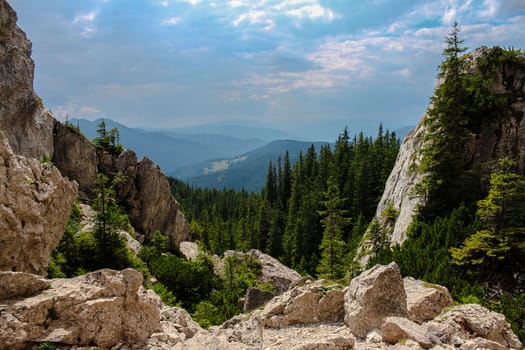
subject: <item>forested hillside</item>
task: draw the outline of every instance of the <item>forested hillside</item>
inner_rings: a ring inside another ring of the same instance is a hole
[[[268,165],[265,186],[261,193],[250,193],[246,191],[218,190],[195,188],[175,179],[170,179],[172,192],[179,201],[195,232],[199,234],[204,244],[214,253],[220,255],[227,249],[245,250],[251,248],[262,250],[301,272],[313,275],[325,274],[324,266],[346,266],[352,259],[356,246],[373,215],[387,177],[395,161],[399,146],[399,141],[394,133],[386,131],[380,126],[376,138],[366,137],[361,133],[351,137],[346,130],[339,136],[333,148],[327,145],[317,150],[312,144],[305,154],[300,153],[298,161],[292,164],[287,153],[283,159],[277,159]],[[333,279],[344,278],[345,269],[338,268],[327,273]],[[337,255],[331,252],[337,250]]]

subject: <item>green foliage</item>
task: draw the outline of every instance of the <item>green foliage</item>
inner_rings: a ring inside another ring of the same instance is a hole
[[[177,306],[177,300],[175,296],[172,291],[169,290],[166,286],[161,283],[157,282],[150,287],[161,299],[164,303],[170,306]]]
[[[223,319],[220,315],[219,309],[213,304],[209,301],[205,300],[202,301],[196,306],[195,311],[192,315],[192,317],[195,321],[199,323],[200,326],[204,328],[208,328],[213,325],[221,324]]]
[[[502,159],[499,163],[499,169],[491,176],[489,193],[486,198],[477,202],[478,209],[476,215],[482,224],[481,228],[464,240],[460,248],[451,248],[452,262],[458,265],[470,267],[469,271],[485,275],[492,272],[502,277],[506,275],[503,271],[511,272],[518,270],[520,265],[525,263],[525,203],[525,176],[516,173],[516,163],[508,159]]]
[[[467,143],[474,135],[479,133],[483,123],[495,121],[508,116],[506,96],[492,92],[493,77],[482,72],[465,74],[466,60],[458,56],[466,49],[460,46],[463,41],[458,38],[459,28],[456,23],[446,39],[448,45],[443,54],[444,60],[440,67],[439,75],[443,80],[436,90],[431,100],[432,104],[424,121],[427,131],[422,149],[423,156],[420,171],[426,174],[418,189],[419,193],[426,196],[428,204],[425,208],[421,208],[421,214],[429,219],[445,214],[452,208],[456,207],[462,202],[471,202],[480,198],[475,196],[480,193],[482,186],[479,175],[474,174],[472,161],[466,156]],[[490,62],[498,59],[494,58]]]
[[[106,128],[106,124],[103,119],[97,126],[97,136],[92,140],[98,152],[105,152],[109,153],[113,155],[117,155],[121,153],[123,149],[122,145],[120,143],[120,136],[119,131],[116,127],[108,131]]]
[[[57,346],[50,342],[44,342],[37,345],[37,350],[55,350]]]
[[[188,310],[193,311],[195,304],[206,298],[213,288],[214,284],[213,264],[208,258],[202,257],[195,261],[188,261],[182,258],[170,255],[162,255],[154,258],[148,264],[151,272],[175,297]]]
[[[345,247],[345,243],[342,237],[342,233],[350,220],[344,216],[348,215],[347,211],[343,209],[344,203],[347,199],[340,197],[340,191],[334,177],[328,178],[328,188],[325,194],[326,201],[321,201],[325,209],[318,212],[322,217],[321,222],[324,229],[321,244],[319,248],[321,252],[321,258],[317,270],[319,277],[331,280],[338,280],[344,277],[346,268],[344,263]]]

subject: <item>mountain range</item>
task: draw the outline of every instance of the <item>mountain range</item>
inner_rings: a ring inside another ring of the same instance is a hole
[[[312,143],[318,151],[321,145],[329,143],[322,141],[302,141],[287,139],[287,132],[252,124],[215,123],[189,127],[166,129],[144,128],[132,128],[109,119],[104,119],[107,130],[114,128],[119,129],[120,141],[124,147],[135,150],[139,158],[146,156],[158,164],[167,175],[178,178],[198,187],[244,189],[248,191],[259,191],[263,186],[269,162],[283,157],[288,150],[291,162],[296,160],[300,151],[305,152]],[[71,119],[69,123],[79,127],[80,131],[90,139],[97,137],[97,126],[103,119],[92,121],[84,119]],[[414,127],[408,126],[395,131],[399,138],[403,138]]]

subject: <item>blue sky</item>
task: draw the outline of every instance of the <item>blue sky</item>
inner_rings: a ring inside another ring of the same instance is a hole
[[[265,126],[291,130],[305,138],[333,140],[346,125],[352,131],[375,129],[380,122],[390,129],[416,124],[423,114],[432,93],[444,43],[443,38],[455,20],[460,23],[465,45],[472,49],[481,45],[525,48],[525,0],[443,0],[423,1],[401,0],[240,0],[218,1],[192,0],[7,0],[18,13],[19,24],[33,43],[33,57],[36,63],[35,88],[48,108],[59,118],[110,118],[130,126],[175,127],[222,121],[255,122]]]

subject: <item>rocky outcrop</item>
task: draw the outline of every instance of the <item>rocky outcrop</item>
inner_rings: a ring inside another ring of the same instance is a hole
[[[415,322],[420,323],[430,320],[440,314],[442,310],[453,305],[453,300],[447,288],[439,285],[432,284],[409,277],[403,278],[404,287],[407,297],[408,317]]]
[[[131,269],[116,271],[106,269],[97,271],[71,279],[58,279],[48,280],[49,288],[31,296],[21,299],[16,294],[0,301],[0,338],[2,342],[0,349],[23,349],[34,343],[49,342],[72,345],[95,345],[106,348],[119,344],[143,345],[152,334],[161,330],[159,308],[160,300],[154,293],[143,289],[141,274]],[[24,282],[18,290],[23,291]]]
[[[378,265],[364,272],[359,276],[352,280],[349,287],[344,296],[345,322],[353,333],[358,336],[364,338],[369,331],[376,328],[380,328],[384,318],[388,316],[399,316],[404,317],[408,316],[407,305],[407,298],[399,268],[397,264],[394,262],[385,266]]]
[[[37,159],[51,158],[54,152],[53,141],[53,131],[55,120],[42,104],[40,99],[33,90],[34,63],[31,58],[32,45],[22,30],[16,25],[17,17],[14,11],[5,0],[0,0],[0,130],[4,131],[7,139],[14,153]]]
[[[510,158],[517,162],[520,171],[525,173],[525,125],[522,121],[525,116],[525,65],[516,62],[503,64],[499,63],[493,70],[489,67],[483,72],[480,67],[488,67],[487,59],[497,48],[490,49],[486,47],[481,47],[463,56],[467,67],[467,74],[479,73],[483,76],[493,80],[491,89],[494,93],[505,96],[508,108],[494,121],[480,122],[466,146],[466,162],[476,168],[477,175],[481,177],[487,176],[494,167],[498,160],[504,157]],[[406,231],[412,220],[418,205],[425,205],[424,198],[417,194],[416,186],[424,176],[421,172],[420,167],[422,155],[421,151],[426,132],[425,121],[426,113],[416,128],[407,135],[402,144],[394,166],[385,186],[384,192],[376,210],[376,217],[381,224],[392,245],[401,244],[407,239]],[[365,266],[373,247],[373,242],[365,235],[359,250],[360,265]],[[396,218],[388,217],[383,215],[388,208],[394,209],[397,214]]]
[[[2,248],[0,250],[0,270],[27,272],[43,275],[47,275],[47,267],[51,258],[51,253],[62,237],[76,193],[76,185],[63,178],[58,170],[50,163],[41,163],[37,160],[23,157],[14,154],[0,132],[0,240]]]
[[[88,196],[92,193],[97,175],[97,156],[95,148],[89,140],[72,126],[66,126],[60,123],[56,123],[54,133],[54,146],[55,150],[53,158],[53,162],[60,170],[62,174],[77,182],[83,198],[87,200]]]
[[[177,202],[171,193],[167,179],[158,166],[146,157],[137,163],[136,154],[130,150],[124,150],[115,161],[115,172],[124,179],[117,189],[118,196],[127,208],[130,221],[137,230],[147,234],[158,230],[169,237],[170,241],[177,245],[181,242],[191,240],[191,234],[186,220]]]
[[[336,285],[327,285],[322,279],[313,283],[308,283],[303,286],[298,286],[283,294],[271,300],[264,308],[261,315],[261,320],[266,327],[277,328],[283,328],[291,325],[300,324],[309,324],[323,322],[342,322],[344,315],[343,301],[344,299],[344,290],[340,287]]]
[[[477,344],[481,340],[493,342],[507,349],[520,349],[522,345],[517,336],[513,333],[510,325],[505,319],[503,315],[490,311],[484,307],[476,304],[468,304],[455,307],[437,317],[426,325],[429,331],[439,337],[442,342],[450,344],[459,343],[469,343],[465,340],[477,340]],[[475,349],[472,344],[465,348],[471,349]]]

